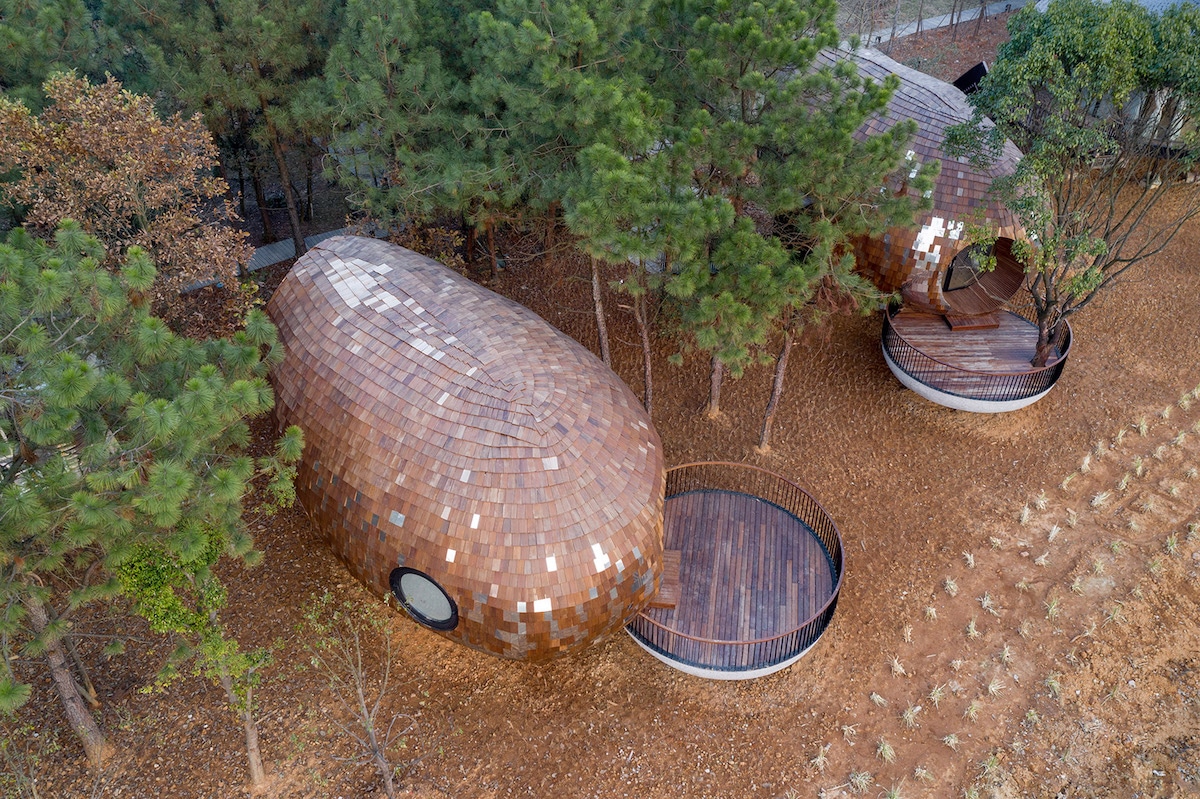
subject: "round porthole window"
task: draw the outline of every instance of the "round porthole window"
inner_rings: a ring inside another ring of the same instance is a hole
[[[457,606],[441,586],[427,575],[417,570],[405,566],[393,570],[390,575],[390,585],[393,593],[408,613],[418,622],[433,629],[445,631],[453,629],[457,626],[458,618]]]

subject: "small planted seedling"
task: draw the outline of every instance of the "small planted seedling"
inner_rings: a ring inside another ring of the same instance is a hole
[[[817,753],[809,762],[810,766],[819,772],[823,774],[825,769],[829,764],[828,753],[832,745],[831,743],[827,743],[818,749]]]
[[[1138,521],[1136,517],[1131,516],[1127,523],[1127,528],[1132,532],[1137,532],[1141,529]]]
[[[1005,687],[1002,681],[998,678],[993,678],[989,683],[987,687],[987,692],[989,696],[995,697],[999,695]]]
[[[1024,639],[1029,639],[1033,632],[1033,622],[1029,619],[1023,619],[1018,628],[1018,634]]]
[[[1107,445],[1102,441],[1097,441],[1094,446],[1092,451],[1095,458],[1098,460],[1102,459],[1107,452]]]
[[[1132,482],[1133,476],[1131,473],[1125,473],[1117,484],[1117,489],[1122,492],[1126,491]]]
[[[1057,672],[1052,672],[1044,679],[1044,684],[1050,691],[1052,696],[1056,699],[1060,698],[1062,690],[1060,680],[1062,675]]]
[[[888,701],[878,693],[872,692],[869,696],[870,701],[878,707],[885,707],[888,705]]]
[[[987,591],[982,596],[978,597],[981,608],[990,614],[997,617],[1000,615],[1000,610],[993,599]]]
[[[1052,543],[1055,539],[1061,532],[1061,528],[1055,523],[1048,532],[1047,537],[1048,542]]]
[[[1031,588],[1027,577],[1023,577],[1015,584],[1015,588],[1020,592],[1024,593],[1028,592]]]
[[[1046,618],[1052,621],[1058,618],[1061,608],[1061,602],[1060,598],[1056,596],[1052,596],[1045,601],[1044,604],[1046,611]]]
[[[1168,445],[1161,445],[1156,448],[1152,454],[1153,458],[1160,461],[1164,460],[1168,451]]]
[[[1014,658],[1014,655],[1010,646],[1005,644],[998,656],[999,661],[1004,664],[1007,665],[1011,664]]]
[[[927,768],[922,765],[917,765],[914,770],[914,778],[925,783],[933,783],[935,780],[934,775]]]
[[[969,721],[975,722],[981,709],[981,702],[977,699],[972,699],[968,704],[964,710],[963,717]]]
[[[957,751],[960,744],[958,736],[954,733],[950,733],[942,738],[943,743],[954,751]]]
[[[1076,575],[1073,579],[1069,589],[1074,593],[1082,595],[1084,591],[1083,579],[1082,575]]]
[[[963,552],[964,560],[968,568],[972,569],[975,568],[975,559],[973,554],[969,552]]]
[[[1078,520],[1078,515],[1076,511],[1072,509],[1067,509],[1066,514],[1066,520],[1069,527],[1074,528],[1077,526]]]
[[[965,664],[965,661],[961,659],[952,659],[949,665],[950,665],[951,669],[956,672],[960,671]]]
[[[1090,453],[1084,456],[1081,462],[1079,470],[1082,474],[1088,474],[1091,470],[1091,457]]]
[[[913,626],[910,624],[905,624],[902,629],[902,638],[905,643],[913,644]]]
[[[894,656],[889,659],[889,666],[892,676],[899,677],[908,676],[908,674],[904,667],[897,657]]]
[[[1187,526],[1187,533],[1186,540],[1193,543],[1200,535],[1200,523],[1194,522],[1190,522]]]
[[[852,771],[849,776],[848,783],[855,792],[861,795],[871,788],[873,781],[873,777],[869,772],[863,771]]]
[[[1140,436],[1144,437],[1147,435],[1149,427],[1149,420],[1143,415],[1135,424],[1136,429]]]
[[[1123,611],[1122,605],[1118,603],[1106,611],[1105,618],[1105,624],[1112,623],[1119,624],[1124,624],[1126,620]]]
[[[1117,433],[1114,438],[1114,448],[1120,447],[1127,432],[1125,428],[1121,428]]]
[[[1095,576],[1100,576],[1106,573],[1106,566],[1103,560],[1099,558],[1094,558],[1092,565],[1092,571]]]
[[[1179,544],[1177,534],[1172,533],[1165,538],[1164,547],[1168,555],[1175,556],[1179,554]]]
[[[888,764],[895,762],[896,756],[894,748],[886,739],[881,737],[878,742],[876,754],[877,758]]]
[[[1109,543],[1109,547],[1114,556],[1119,556],[1124,546],[1124,542],[1119,539],[1115,539]]]
[[[1148,572],[1156,579],[1162,575],[1164,569],[1161,557],[1155,556],[1148,561],[1147,566]]]
[[[1139,506],[1142,511],[1146,513],[1153,513],[1156,508],[1156,503],[1154,495],[1147,495],[1142,501]]]
[[[1034,497],[1033,503],[1036,509],[1040,511],[1045,510],[1048,504],[1049,499],[1044,489],[1043,488],[1035,498]]]
[[[1039,556],[1034,560],[1034,564],[1039,567],[1045,567],[1048,565],[1049,553],[1048,551]]]
[[[1029,726],[1037,726],[1040,721],[1040,717],[1034,708],[1030,708],[1026,713],[1024,719],[1025,723]]]
[[[1189,480],[1195,480],[1200,474],[1200,470],[1193,466],[1190,466],[1185,469],[1183,473],[1185,478]]]
[[[902,783],[898,784],[895,784],[885,789],[881,795],[883,799],[904,799],[901,791],[902,787]]]
[[[1013,752],[1013,753],[1019,757],[1024,755],[1025,751],[1025,742],[1019,738],[1015,738],[1010,744],[1010,748]]]
[[[841,730],[844,738],[849,745],[853,746],[855,737],[857,733],[857,725],[842,725]]]
[[[917,718],[922,708],[918,705],[914,705],[910,704],[900,715],[900,719],[907,729],[916,729],[919,725]]]
[[[1020,525],[1024,526],[1028,524],[1032,517],[1032,512],[1029,506],[1024,505],[1018,515],[1018,521]]]
[[[937,620],[938,616],[936,607],[931,605],[924,608],[924,617],[926,621],[933,622]]]
[[[1160,414],[1161,419],[1165,420],[1169,420],[1174,406],[1169,405],[1164,407]]]
[[[956,582],[950,577],[946,577],[943,584],[944,589],[951,598],[956,597],[958,592],[958,587]]]
[[[993,550],[998,550],[1002,548],[1003,544],[1002,540],[997,537],[993,536],[989,538],[989,544]]]
[[[1104,506],[1111,497],[1111,492],[1103,491],[1094,495],[1090,501],[1091,508],[1100,508]]]
[[[1136,477],[1140,478],[1144,476],[1145,472],[1145,464],[1143,459],[1140,455],[1133,459],[1132,466],[1133,471]]]
[[[946,686],[943,683],[935,686],[929,691],[928,698],[930,702],[936,709],[940,708],[940,703],[945,697]]]
[[[981,632],[977,629],[976,621],[973,617],[967,625],[965,631],[966,637],[970,640],[975,640],[981,637]]]
[[[980,762],[980,769],[981,775],[986,779],[993,779],[997,774],[1000,767],[1000,760],[998,754],[993,753],[987,758]]]
[[[1187,435],[1187,431],[1180,431],[1172,440],[1172,445],[1177,447],[1181,447],[1186,441]]]
[[[1061,490],[1066,491],[1068,490],[1070,484],[1077,474],[1076,472],[1073,472],[1064,477],[1060,484]]]
[[[1181,488],[1176,484],[1172,483],[1168,485],[1167,490],[1167,494],[1173,498],[1178,498],[1181,492]]]

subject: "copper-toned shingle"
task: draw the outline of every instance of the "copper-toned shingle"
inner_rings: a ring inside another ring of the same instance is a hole
[[[1008,256],[1010,242],[1025,235],[1017,217],[1002,204],[986,195],[994,177],[1011,174],[1022,155],[1011,142],[1006,142],[998,161],[987,167],[972,166],[966,159],[946,156],[941,149],[948,128],[972,118],[972,109],[963,93],[951,84],[902,65],[877,51],[865,48],[854,52],[831,50],[820,53],[823,64],[850,58],[862,73],[880,82],[893,73],[901,83],[884,113],[862,126],[861,133],[879,133],[906,119],[915,120],[919,128],[909,154],[913,169],[933,159],[940,159],[940,171],[931,194],[932,209],[919,218],[916,230],[893,230],[883,237],[859,241],[856,250],[858,268],[886,292],[900,291],[908,304],[942,312],[981,313],[996,309],[1019,288],[1022,267]],[[955,255],[970,245],[966,235],[971,224],[981,224],[994,230],[1005,247],[994,276],[985,276],[979,289],[948,298],[943,290],[945,274]],[[914,191],[908,185],[896,185],[892,190]]]
[[[620,628],[649,602],[661,580],[664,471],[661,444],[647,414],[627,387],[586,349],[527,310],[417,253],[370,238],[338,237],[321,242],[301,258],[267,305],[288,353],[273,375],[280,423],[297,423],[306,433],[304,459],[296,482],[300,501],[356,576],[382,596],[399,585],[418,615],[456,641],[509,658],[541,660]]]

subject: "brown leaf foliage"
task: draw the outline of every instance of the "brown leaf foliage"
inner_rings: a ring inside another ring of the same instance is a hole
[[[107,266],[119,264],[130,246],[138,245],[149,251],[159,272],[151,296],[157,313],[168,318],[181,314],[179,295],[186,286],[211,279],[236,287],[239,269],[254,253],[244,233],[231,227],[237,215],[225,197],[228,184],[212,175],[218,152],[199,116],[160,118],[149,98],[126,91],[115,78],[97,86],[70,74],[51,78],[44,87],[50,102],[39,117],[23,105],[0,98],[0,172],[18,171],[15,181],[0,184],[0,198],[27,207],[26,229],[49,237],[62,219],[71,218],[102,241],[108,251]]]

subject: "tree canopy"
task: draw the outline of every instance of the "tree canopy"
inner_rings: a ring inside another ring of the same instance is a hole
[[[114,78],[96,86],[73,75],[59,74],[45,83],[48,106],[38,115],[22,104],[0,97],[0,123],[6,131],[0,142],[0,171],[16,170],[12,182],[0,182],[0,200],[20,206],[27,230],[50,239],[61,221],[69,217],[107,248],[99,261],[115,268],[131,247],[141,247],[156,265],[157,280],[146,289],[158,314],[171,314],[180,291],[193,283],[213,279],[235,287],[240,270],[252,253],[244,234],[230,225],[236,217],[224,198],[228,186],[212,174],[218,154],[200,118],[160,117],[149,97],[128,92]]]
[[[995,66],[972,97],[976,120],[953,131],[950,140],[954,150],[988,162],[1007,136],[1025,153],[1014,175],[996,180],[992,190],[1018,214],[1029,236],[1013,250],[1024,263],[1040,333],[1035,364],[1051,360],[1066,330],[1063,323],[1139,263],[1163,250],[1183,224],[1200,213],[1200,184],[1195,178],[1200,137],[1200,8],[1185,3],[1156,16],[1130,0],[1053,0],[1044,13],[1031,6],[1021,10],[1008,24],[1012,39],[1001,47]]]
[[[254,458],[245,453],[251,435],[247,420],[265,413],[274,405],[265,371],[283,356],[274,329],[261,310],[248,314],[244,329],[228,340],[198,341],[176,335],[148,311],[145,299],[156,273],[147,253],[134,245],[117,271],[103,269],[104,247],[77,224],[65,219],[49,242],[18,228],[0,246],[0,353],[0,625],[5,668],[0,677],[0,710],[13,711],[27,699],[30,688],[15,680],[11,660],[19,654],[44,655],[71,722],[95,760],[100,756],[104,738],[83,706],[61,652],[72,614],[82,605],[123,594],[137,600],[139,610],[154,622],[167,590],[195,594],[189,602],[200,612],[196,625],[179,615],[173,621],[211,648],[212,616],[223,594],[211,567],[219,557],[230,557],[252,564],[259,558],[241,520],[242,501],[258,475],[276,502],[291,502],[293,469],[303,443],[298,429],[290,429],[270,456]],[[133,565],[153,561],[156,569],[136,570]]]

